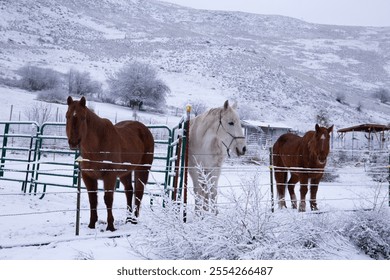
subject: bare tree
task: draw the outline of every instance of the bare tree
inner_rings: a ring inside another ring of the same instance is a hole
[[[207,110],[207,104],[203,101],[199,99],[192,101],[191,104],[192,108],[191,109],[195,116],[195,117],[201,114]]]
[[[35,102],[25,113],[26,117],[31,121],[35,121],[39,124],[41,124],[50,120],[52,116],[52,108],[51,104],[46,103],[42,102]]]
[[[328,114],[327,111],[324,110],[320,110],[316,116],[316,121],[319,125],[328,127],[330,124],[330,119]]]
[[[389,101],[390,99],[390,95],[389,91],[383,88],[380,89],[374,93],[374,97],[379,99],[381,103],[385,103]]]

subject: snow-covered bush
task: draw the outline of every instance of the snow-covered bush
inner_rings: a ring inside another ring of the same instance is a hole
[[[28,65],[21,67],[18,71],[18,73],[21,77],[20,83],[20,87],[26,90],[31,91],[38,91],[56,88],[61,84],[61,78],[59,72],[52,69],[49,69]]]
[[[86,96],[90,97],[94,97],[100,99],[102,96],[103,91],[101,83],[92,79],[90,73],[85,71],[81,72],[71,68],[67,74],[68,84],[68,91],[70,95]]]
[[[108,81],[109,89],[112,96],[118,99],[127,106],[132,107],[135,101],[139,105],[141,101],[144,106],[148,106],[160,110],[164,108],[166,104],[166,95],[170,92],[170,88],[165,83],[165,82],[158,78],[157,72],[153,67],[148,64],[137,62],[133,62],[126,65],[109,78]]]
[[[343,232],[352,242],[369,256],[375,259],[390,259],[390,226],[388,222],[390,218],[389,210],[383,208],[378,211],[363,211],[357,212],[348,217],[348,221],[343,228]]]
[[[52,89],[41,91],[37,94],[37,98],[38,100],[47,102],[54,103],[65,104],[68,96],[67,92],[64,89],[60,88],[55,88],[53,89]]]
[[[156,208],[150,213],[153,220],[142,225],[147,232],[148,239],[137,240],[137,236],[131,236],[132,251],[141,252],[143,258],[171,259],[323,259],[345,246],[347,239],[340,235],[337,224],[331,222],[331,216],[327,214],[315,215],[295,212],[271,213],[269,202],[263,203],[269,195],[260,191],[258,177],[244,179],[240,191],[232,189],[230,193],[224,195],[224,199],[230,202],[218,204],[218,215],[206,211],[200,215],[195,214],[192,205],[187,208],[188,223],[184,223],[181,215],[183,206],[174,202],[167,201],[164,208]]]

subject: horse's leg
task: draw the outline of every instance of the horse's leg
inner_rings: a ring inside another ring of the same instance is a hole
[[[221,169],[220,168],[216,168],[211,172],[211,176],[209,181],[211,185],[209,188],[209,194],[210,192],[209,199],[209,206],[211,210],[211,212],[215,213],[216,215],[218,214],[217,205],[218,184],[218,181],[221,173]]]
[[[199,168],[195,166],[196,167],[193,167],[189,168],[189,173],[191,177],[193,182],[193,186],[195,202],[195,213],[199,215],[205,204],[205,195],[203,191],[204,187],[204,186],[200,184],[199,179]]]
[[[132,176],[132,172],[130,172],[130,173],[122,177],[120,177],[120,180],[124,186],[127,203],[127,207],[128,215],[126,219],[126,223],[129,222],[133,223],[135,219],[134,219],[132,215],[133,209],[132,210],[133,193]]]
[[[149,168],[142,168],[144,169],[136,170],[135,173],[135,206],[134,213],[136,218],[140,217],[139,216],[141,204],[144,192],[144,188],[147,183],[149,174]],[[137,224],[137,221],[133,222]]]
[[[287,185],[288,185],[288,189],[290,196],[292,207],[293,209],[297,209],[297,198],[295,194],[295,186],[299,179],[298,175],[294,173],[291,173],[291,177],[288,182]]]
[[[90,221],[88,227],[92,229],[94,229],[96,223],[98,219],[97,210],[98,197],[97,193],[98,185],[97,180],[90,177],[84,173],[83,172],[82,177],[82,178],[87,189],[88,193],[89,200],[90,206]]]
[[[319,210],[317,206],[316,197],[318,189],[319,181],[321,180],[317,179],[313,179],[311,180],[310,189],[310,207],[312,211],[316,211]]]
[[[287,170],[283,170],[275,168],[275,177],[277,188],[278,199],[279,209],[286,208],[287,208],[285,200],[285,193],[287,178]]]
[[[304,178],[301,178],[300,181],[300,203],[298,211],[301,212],[305,212],[306,210],[306,202],[305,202],[307,191],[308,193],[308,178],[305,176],[300,176]]]
[[[112,212],[113,200],[116,181],[116,176],[113,174],[109,174],[103,179],[104,185],[104,192],[105,190],[104,196],[104,200],[106,205],[107,213],[107,226],[106,230],[115,231],[114,224],[114,218]]]
[[[199,201],[200,201],[202,208],[203,211],[207,212],[209,211],[210,199],[210,193],[209,186],[208,184],[200,183],[199,193],[200,193]]]
[[[200,186],[199,185],[197,171],[193,169],[195,168],[193,167],[191,168],[189,168],[189,173],[193,183],[193,187],[195,203],[195,212],[198,213],[199,213],[200,208],[199,201],[199,196],[198,191]]]

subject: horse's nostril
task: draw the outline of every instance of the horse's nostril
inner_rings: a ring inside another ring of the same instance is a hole
[[[246,152],[246,146],[244,146],[243,149],[243,154],[247,153]]]

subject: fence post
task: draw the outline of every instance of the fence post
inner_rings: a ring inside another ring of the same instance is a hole
[[[187,119],[186,117],[185,128],[185,136],[186,134],[185,143],[185,156],[184,161],[185,159],[184,168],[184,192],[183,203],[184,207],[183,214],[183,221],[187,223],[187,198],[188,190],[187,186],[188,180],[188,151],[190,128],[190,121],[191,105],[188,104],[186,107]]]
[[[389,172],[388,179],[388,184],[389,182],[388,191],[388,205],[390,208],[390,153],[389,155],[389,159],[388,174]]]
[[[80,223],[80,214],[81,188],[81,163],[82,159],[80,155],[76,160],[78,168],[78,174],[77,179],[78,177],[77,184],[77,192],[76,211],[76,224],[75,235],[77,236],[79,235]]]
[[[271,211],[273,214],[274,210],[274,195],[273,178],[273,149],[271,146],[269,149],[269,154],[270,154],[269,158],[270,166],[269,164],[270,174],[270,184],[271,202]]]
[[[10,124],[9,123],[5,123],[4,133],[3,137],[3,141],[1,157],[0,173],[0,177],[3,177],[4,175],[4,167],[6,154],[6,150],[8,139],[9,128]]]

